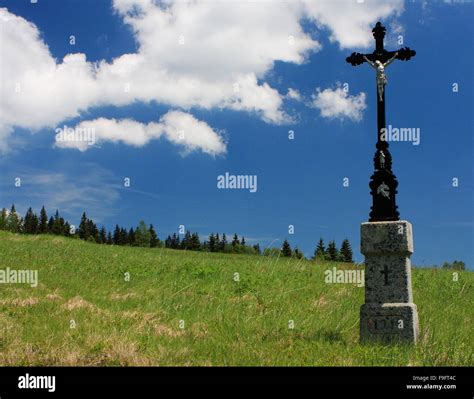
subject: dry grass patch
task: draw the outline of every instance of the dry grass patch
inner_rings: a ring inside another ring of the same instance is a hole
[[[124,294],[114,293],[110,295],[110,299],[113,300],[126,300],[130,298],[134,298],[139,296],[135,293],[128,293]]]
[[[0,305],[5,305],[17,307],[26,307],[35,305],[39,303],[39,299],[35,297],[30,297],[26,298],[22,298],[6,299],[0,300]]]
[[[100,309],[95,305],[91,303],[79,296],[75,296],[75,297],[70,299],[65,303],[61,306],[62,308],[70,311],[76,309],[86,308],[93,311],[100,311]]]
[[[323,307],[324,307],[331,303],[333,301],[328,300],[326,297],[322,296],[316,300],[315,299],[312,303],[312,307],[316,308]]]

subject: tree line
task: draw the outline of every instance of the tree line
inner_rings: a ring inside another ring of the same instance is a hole
[[[322,238],[320,238],[315,250],[312,258],[313,260],[324,261],[353,262],[353,254],[351,245],[348,239],[343,239],[340,249],[338,249],[334,241],[329,241],[327,249]],[[295,257],[299,259],[304,258],[304,256],[296,246],[292,251],[291,246],[287,239],[285,239],[281,249],[281,256],[288,257]]]
[[[3,208],[0,215],[0,229],[15,233],[30,234],[50,234],[81,239],[90,242],[94,242],[99,244],[146,247],[162,247],[179,250],[248,254],[289,257],[304,259],[304,255],[296,246],[293,250],[290,244],[286,238],[281,248],[266,248],[262,251],[259,244],[248,245],[244,236],[240,237],[235,233],[230,241],[225,234],[211,233],[207,239],[202,242],[197,232],[186,231],[181,235],[175,233],[167,236],[165,240],[161,241],[158,236],[153,224],[147,225],[142,219],[137,227],[129,229],[116,225],[113,231],[107,231],[104,226],[98,227],[94,221],[83,212],[80,223],[77,228],[60,215],[57,209],[53,216],[48,217],[45,207],[42,207],[39,216],[30,207],[23,218],[19,215],[13,204],[9,210]],[[322,237],[316,247],[313,258],[314,260],[327,261],[352,262],[352,250],[348,239],[344,239],[339,250],[334,241],[330,241],[326,249]]]
[[[228,241],[226,234],[211,233],[206,241],[201,242],[198,233],[191,233],[190,231],[186,231],[182,239],[178,234],[169,235],[165,241],[165,248],[192,250],[213,252],[232,253],[257,254],[261,254],[260,246],[258,243],[254,245],[247,245],[244,235],[241,238],[235,233],[232,240]]]

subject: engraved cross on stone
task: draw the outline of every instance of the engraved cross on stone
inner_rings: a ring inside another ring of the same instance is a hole
[[[371,209],[369,221],[399,221],[399,214],[396,203],[396,190],[398,183],[395,176],[392,171],[392,159],[385,136],[386,127],[385,114],[385,84],[388,82],[385,74],[385,68],[396,59],[406,61],[415,56],[416,52],[406,47],[400,49],[396,51],[387,51],[384,47],[384,40],[386,28],[378,21],[372,31],[375,41],[375,50],[369,54],[364,54],[353,52],[350,56],[346,58],[347,62],[354,66],[360,65],[367,61],[376,71],[377,125],[378,131],[377,135],[378,139],[376,146],[377,150],[374,157],[374,167],[375,171],[371,178],[370,186],[373,203]],[[384,181],[388,188],[388,195],[381,195],[387,191],[378,189]]]
[[[388,275],[390,272],[390,270],[389,270],[387,265],[385,265],[384,268],[385,269],[379,272],[384,275],[384,284],[385,286],[389,285],[388,280]]]

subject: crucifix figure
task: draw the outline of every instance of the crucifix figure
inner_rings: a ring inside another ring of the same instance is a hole
[[[363,59],[373,68],[375,69],[376,73],[376,81],[378,92],[379,97],[379,101],[383,102],[383,98],[384,86],[389,82],[385,73],[385,68],[389,65],[397,58],[398,52],[396,52],[394,56],[384,63],[378,60],[374,62],[370,61],[364,54]]]
[[[392,171],[392,157],[388,148],[389,146],[384,134],[386,130],[385,113],[385,86],[387,83],[387,78],[385,69],[396,59],[406,61],[415,56],[416,52],[406,47],[400,49],[396,51],[387,51],[384,47],[384,40],[386,28],[378,21],[372,31],[375,41],[375,49],[372,53],[364,54],[353,52],[350,57],[345,58],[347,62],[354,66],[360,65],[366,62],[376,70],[377,127],[378,129],[377,137],[376,152],[373,159],[375,172],[371,177],[370,185],[373,205],[372,204],[369,220],[370,222],[379,221],[395,221],[399,220],[399,214],[396,203],[396,198],[398,183],[395,176]],[[379,189],[382,185],[383,189]]]

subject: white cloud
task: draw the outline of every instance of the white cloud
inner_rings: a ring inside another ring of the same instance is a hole
[[[354,121],[358,121],[362,120],[363,112],[366,107],[366,95],[363,91],[357,95],[350,96],[342,87],[338,87],[334,89],[329,88],[322,91],[318,88],[316,92],[313,96],[313,101],[312,105],[320,110],[322,117],[333,119],[334,118],[342,119],[347,118]]]
[[[198,120],[190,114],[179,111],[170,111],[163,116],[158,123],[154,122],[145,124],[129,119],[120,120],[100,118],[93,120],[83,121],[73,129],[81,136],[70,135],[71,139],[66,135],[56,137],[55,146],[63,148],[73,148],[84,151],[90,148],[90,144],[108,142],[121,143],[137,147],[141,147],[145,145],[151,140],[162,137],[183,148],[185,154],[197,150],[213,156],[224,154],[226,150],[226,145],[221,136],[217,133],[206,123]],[[90,140],[90,131],[94,140]]]
[[[283,109],[286,94],[281,94],[264,80],[276,61],[298,64],[305,62],[309,53],[321,50],[320,43],[302,30],[301,19],[308,16],[319,26],[326,26],[331,31],[331,40],[338,41],[341,47],[352,45],[369,45],[371,25],[378,19],[402,11],[401,1],[356,3],[283,1],[272,2],[190,1],[114,0],[113,7],[131,29],[138,46],[137,53],[124,54],[109,62],[88,63],[85,54],[69,54],[59,61],[53,57],[35,25],[11,13],[5,8],[0,8],[1,61],[0,66],[1,89],[0,151],[7,149],[7,138],[16,126],[34,131],[43,128],[53,128],[66,119],[80,116],[83,111],[102,105],[122,106],[136,102],[155,102],[173,107],[188,110],[192,107],[230,109],[256,114],[268,123],[281,124],[291,120]]]
[[[96,222],[100,222],[105,218],[113,215],[117,212],[117,203],[120,198],[120,191],[123,187],[121,178],[115,176],[109,171],[94,163],[83,163],[80,168],[81,174],[75,170],[61,171],[61,172],[19,167],[15,169],[15,174],[2,179],[1,185],[4,205],[13,203],[23,216],[30,205],[38,213],[42,206],[45,206],[49,214],[54,213],[56,209],[72,223],[77,223],[76,218],[85,210]],[[10,181],[17,176],[22,178],[22,189],[20,190],[14,188]]]
[[[286,98],[291,99],[297,101],[301,101],[302,97],[300,93],[297,89],[289,88],[287,94],[286,93]]]
[[[361,2],[347,0],[319,1],[310,0],[304,2],[307,15],[319,26],[329,28],[331,42],[337,42],[342,49],[357,47],[367,47],[373,44],[372,30],[374,22],[385,19],[393,15],[399,16],[404,10],[404,0],[365,0]]]

